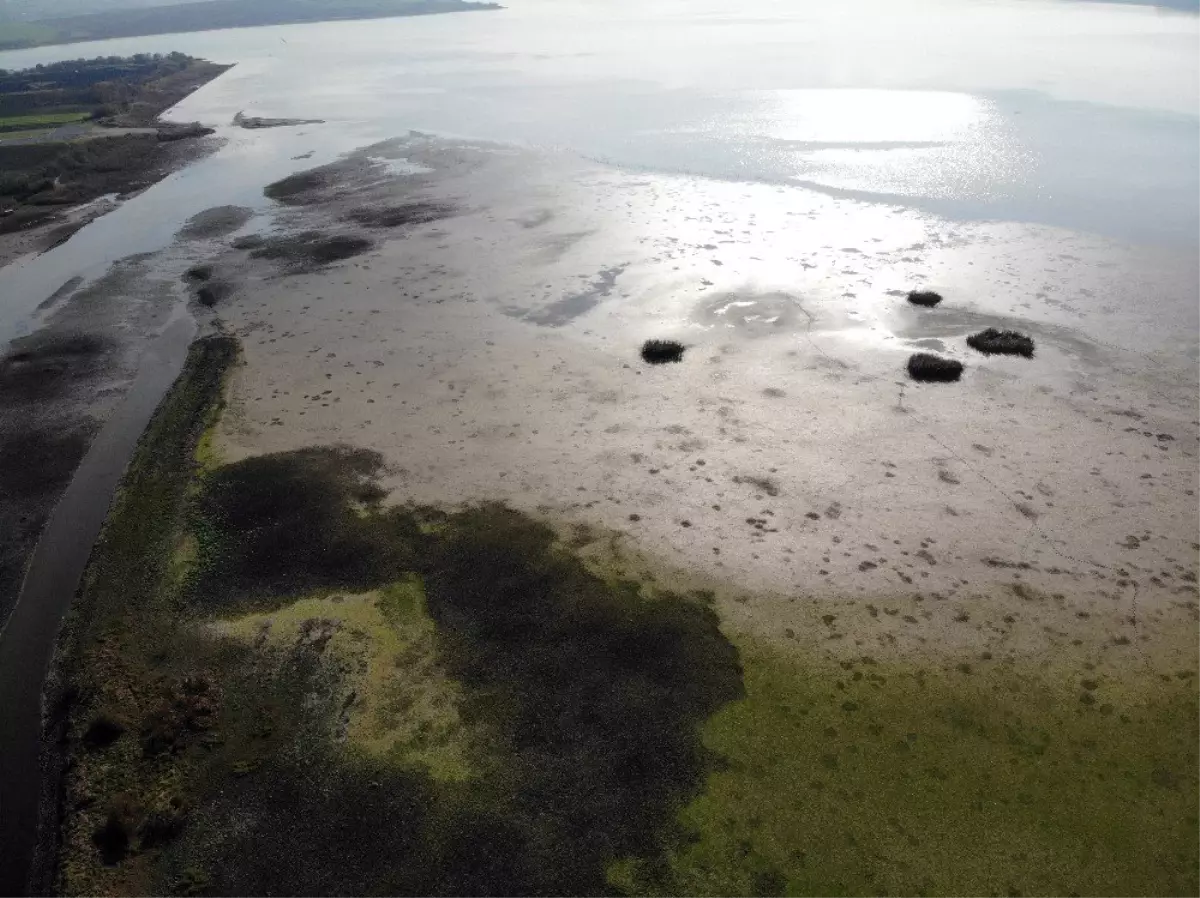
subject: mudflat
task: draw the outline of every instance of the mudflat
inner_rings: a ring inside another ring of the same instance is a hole
[[[197,310],[239,346],[237,364],[222,343],[220,375],[173,395],[144,446],[92,566],[63,663],[70,757],[58,885],[67,893],[395,892],[400,893],[1178,893],[1197,889],[1196,378],[1187,336],[1160,332],[1128,297],[1192,290],[1193,272],[1159,254],[1045,227],[949,223],[775,187],[628,173],[570,157],[416,136],[375,146],[266,188],[278,203],[271,231],[207,248],[192,280]],[[973,352],[966,338],[989,327],[1036,340],[1033,358]],[[957,382],[915,383],[904,368],[918,350],[963,362]],[[684,345],[680,362],[651,366],[640,350],[652,338]],[[909,304],[912,289],[942,294],[936,308]]]

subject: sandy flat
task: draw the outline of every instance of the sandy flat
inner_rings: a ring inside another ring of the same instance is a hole
[[[726,626],[772,641],[793,640],[838,651],[977,653],[1028,657],[1074,651],[1195,668],[1197,451],[1194,270],[1188,259],[1043,227],[941,222],[903,210],[832,199],[796,188],[624,172],[568,157],[416,138],[371,150],[344,167],[344,182],[310,205],[280,205],[274,225],[282,232],[311,230],[367,236],[376,246],[365,254],[312,271],[228,249],[210,261],[238,291],[214,310],[245,347],[218,442],[228,459],[337,441],[378,450],[390,461],[393,499],[453,505],[493,498],[544,516],[575,536],[717,584]],[[1034,360],[983,357],[965,347],[966,335],[991,325],[1025,330],[1038,342]],[[919,350],[945,352],[968,365],[957,385],[916,385],[903,376],[906,355]],[[392,228],[363,228],[351,211],[430,203],[449,216]],[[649,337],[679,338],[689,347],[680,364],[648,367],[637,352]],[[934,311],[910,308],[902,295],[915,286],[941,290],[947,300]]]

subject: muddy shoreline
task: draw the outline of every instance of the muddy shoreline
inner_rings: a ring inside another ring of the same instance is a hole
[[[48,165],[55,170],[54,187],[26,201],[9,201],[0,222],[0,268],[28,253],[46,252],[69,239],[77,231],[123,201],[147,189],[192,162],[215,151],[222,142],[211,137],[215,131],[196,122],[185,124],[164,121],[160,116],[200,88],[213,81],[233,67],[192,59],[188,68],[170,77],[140,85],[127,110],[105,119],[103,126],[88,124],[89,131],[71,140],[35,139],[18,143],[0,143],[0,162],[9,176],[27,175],[35,181]]]
[[[63,723],[57,699],[43,708],[41,685],[58,628],[133,448],[184,361],[197,321],[209,328],[201,307],[190,308],[182,273],[192,243],[219,236],[245,219],[246,210],[227,206],[192,219],[172,247],[159,253],[133,256],[113,262],[104,275],[89,282],[74,277],[40,304],[44,326],[12,343],[0,361],[0,523],[8,535],[0,561],[0,666],[11,673],[4,679],[5,756],[11,760],[0,786],[5,806],[3,891],[19,894],[27,874],[42,893],[48,889],[54,861],[55,825],[41,834],[36,856],[32,846],[37,806],[48,820],[58,799],[55,784],[64,759],[54,731]],[[44,709],[50,713],[43,738],[41,798],[37,799],[39,718]]]
[[[884,245],[874,252],[823,249],[859,279],[833,288],[765,283],[746,274],[796,236],[764,213],[741,233],[726,220],[679,247],[675,229],[721,207],[725,186],[674,179],[655,185],[585,162],[417,137],[376,146],[268,187],[277,207],[274,230],[220,246],[196,271],[191,290],[243,344],[223,413],[198,450],[205,471],[167,553],[160,526],[138,617],[123,602],[120,575],[99,590],[113,642],[93,647],[72,669],[91,697],[70,712],[66,750],[73,759],[61,868],[67,894],[291,890],[811,893],[1166,892],[1195,889],[1197,713],[1194,377],[1170,340],[1152,353],[1103,344],[1051,303],[1041,312],[963,304],[964,282],[932,282],[947,299],[937,310],[914,311],[885,277],[911,249],[903,215],[856,224]],[[578,657],[622,658],[639,633],[607,629],[609,601],[675,648],[633,652],[620,673],[535,652],[538,675],[507,643],[569,645],[576,622],[560,589],[597,596]],[[987,226],[921,257],[928,269],[975,266],[976,279],[1010,270],[1012,258],[970,248],[1009,244],[1020,253],[1058,253],[1062,237]],[[622,720],[632,755],[612,759],[612,740],[573,739],[533,711],[566,703],[550,719]],[[1033,359],[970,355],[966,337],[993,324],[1036,335]],[[924,386],[904,379],[903,362],[918,347],[965,359],[962,381]],[[488,864],[428,866],[479,820],[489,820]],[[1089,284],[1112,249],[1078,240],[1063,285]],[[680,340],[688,349],[679,364],[649,367],[637,356],[644,337]],[[805,195],[818,229],[861,210]],[[516,617],[493,621],[484,607],[499,583]],[[680,711],[664,731],[639,716],[646,705]],[[603,811],[633,781],[641,798],[611,817]],[[664,770],[635,752],[649,743],[676,760]],[[135,527],[110,550],[132,558],[141,545]],[[578,796],[570,784],[595,780],[602,794]],[[732,650],[737,670],[706,667]],[[585,858],[569,833],[590,832]],[[851,286],[873,298],[848,304]]]
[[[1188,893],[1187,849],[1171,822],[1194,816],[1195,645],[1197,468],[1188,354],[1100,341],[1096,321],[1049,303],[1040,311],[969,303],[970,281],[1008,274],[1021,255],[1055,255],[1062,237],[983,226],[916,251],[904,215],[863,222],[859,206],[798,194],[818,232],[843,219],[880,235],[875,253],[824,248],[794,259],[797,223],[762,196],[751,223],[721,220],[731,186],[673,178],[654,184],[589,162],[419,136],[378,145],[265,187],[277,204],[270,230],[229,240],[248,212],[217,207],[187,223],[209,254],[186,272],[192,299],[242,343],[221,419],[186,454],[205,468],[183,509],[179,450],[134,467],[86,592],[95,602],[75,624],[61,680],[87,697],[52,722],[71,761],[59,868],[65,893],[257,892],[285,877],[296,894],[329,892],[356,870],[388,867],[399,888],[487,895],[498,881],[559,893],[564,869],[585,892],[656,898],[718,882],[719,893],[779,897],[789,887],[911,891],[919,885],[1040,894],[1154,882],[1162,893]],[[1037,336],[1032,360],[972,356],[966,337],[991,324]],[[919,385],[904,378],[904,360],[918,347],[967,361],[960,383]],[[1122,283],[1101,266],[1113,249],[1073,238],[1077,262],[1061,286]],[[485,831],[494,867],[421,865],[415,858],[450,857]],[[679,364],[648,366],[639,356],[648,336],[686,346]],[[1169,300],[1184,276],[1162,267],[1135,271]],[[908,308],[907,289],[930,286],[947,296],[937,311]],[[161,472],[175,498],[160,505],[144,472]],[[758,275],[771,252],[787,283]],[[579,852],[572,832],[603,833]],[[249,842],[218,838],[237,821]],[[487,611],[500,586],[508,616]]]
[[[3,676],[5,778],[0,784],[6,809],[1,837],[6,848],[2,882],[4,891],[23,895],[22,878],[34,855],[34,836],[43,827],[38,824],[40,802],[54,782],[40,782],[39,768],[49,773],[56,767],[54,754],[43,757],[39,738],[43,707],[43,681],[63,616],[67,611],[128,460],[164,393],[175,379],[195,327],[189,319],[179,317],[149,347],[127,396],[95,437],[42,530],[22,581],[20,601],[7,622],[0,651],[0,666]],[[45,892],[48,852],[43,850],[32,875],[35,894]],[[50,700],[49,707],[58,708],[62,701]]]
[[[0,357],[0,530],[7,536],[0,559],[0,630],[13,606],[28,557],[47,518],[92,440],[124,393],[150,340],[170,315],[170,305],[157,303],[174,297],[175,286],[151,275],[152,261],[146,256],[113,261],[110,271],[90,285],[71,278],[36,306],[43,319],[40,329],[11,343]],[[74,199],[73,205],[17,206],[7,218],[0,239],[0,267],[19,262],[23,255],[50,252],[136,194],[220,147],[220,141],[208,136],[212,131],[184,129],[158,120],[159,113],[231,68],[195,60],[189,69],[158,85],[150,83],[139,107],[137,122],[155,124],[162,134],[101,136],[85,144],[116,148],[93,154],[95,167],[76,167],[63,190]],[[40,155],[53,154],[63,145],[53,142],[44,146],[0,147],[0,153],[13,153],[22,166],[37,166]],[[19,227],[26,211],[43,215],[30,227]],[[139,150],[128,154],[120,148],[128,144]]]

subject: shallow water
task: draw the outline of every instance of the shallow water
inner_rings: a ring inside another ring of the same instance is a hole
[[[178,106],[171,117],[221,124],[229,143],[219,154],[172,177],[51,253],[0,272],[0,339],[29,328],[35,305],[71,275],[95,276],[111,258],[161,247],[189,215],[220,202],[262,206],[261,185],[289,171],[322,163],[349,149],[413,129],[574,152],[626,168],[798,185],[831,195],[912,208],[952,220],[1003,220],[1054,225],[1195,256],[1200,224],[1195,198],[1200,187],[1197,16],[1142,6],[1012,0],[994,3],[954,2],[745,3],[677,2],[578,4],[517,0],[502,12],[277,27],[119,40],[0,54],[0,66],[12,68],[74,56],[178,49],[238,66]],[[326,124],[246,133],[227,125],[243,109],[250,115],[320,117]]]

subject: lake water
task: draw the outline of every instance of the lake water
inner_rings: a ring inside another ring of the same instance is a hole
[[[72,273],[94,276],[113,258],[162,246],[189,214],[222,202],[262,205],[261,186],[288,171],[323,163],[356,146],[415,130],[573,152],[628,169],[795,185],[840,197],[911,208],[941,219],[1010,221],[1055,226],[1195,258],[1200,231],[1200,61],[1198,16],[1139,5],[1033,0],[842,0],[831,2],[676,0],[515,0],[504,11],[145,37],[0,54],[0,67],[16,68],[62,58],[177,50],[238,66],[178,106],[171,117],[220,124],[229,142],[217,155],[172,177],[81,233],[61,249],[0,272],[0,338],[30,328],[33,307]],[[253,115],[323,118],[325,125],[252,132],[223,127],[241,109]]]

